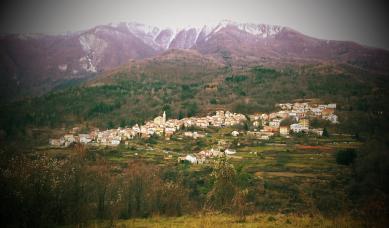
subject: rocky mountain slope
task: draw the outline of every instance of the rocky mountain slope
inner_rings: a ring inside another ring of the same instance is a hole
[[[143,59],[157,56],[170,49],[192,49],[207,57],[215,59],[222,64],[229,65],[233,67],[242,67],[252,64],[274,65],[297,64],[302,64],[318,62],[341,63],[368,70],[383,72],[389,69],[389,52],[385,50],[366,47],[352,42],[321,40],[304,35],[290,28],[280,26],[223,21],[215,25],[205,25],[199,28],[193,27],[179,29],[161,28],[135,23],[120,23],[97,26],[89,30],[55,36],[26,34],[22,35],[4,35],[0,37],[0,70],[2,98],[7,99],[24,95],[41,94],[69,81],[83,80],[100,73],[128,63],[130,59]]]

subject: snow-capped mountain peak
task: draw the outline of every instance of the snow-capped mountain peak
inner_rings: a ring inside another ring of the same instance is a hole
[[[212,32],[215,33],[219,31],[224,28],[228,27],[229,26],[237,28],[242,31],[249,33],[249,34],[265,38],[268,37],[272,36],[280,32],[283,27],[282,26],[274,25],[263,24],[247,23],[241,23],[229,20],[222,20],[214,29]]]
[[[146,44],[150,46],[157,51],[166,50],[170,48],[182,48],[184,49],[191,48],[199,42],[208,40],[212,36],[224,29],[233,28],[237,29],[259,38],[269,38],[280,32],[283,27],[275,25],[271,25],[248,23],[241,23],[229,20],[223,20],[215,24],[207,24],[199,27],[191,26],[172,28],[167,27],[165,28],[161,28],[140,23],[134,22],[124,22],[107,24],[109,26],[115,28],[125,28],[127,31],[141,40]]]

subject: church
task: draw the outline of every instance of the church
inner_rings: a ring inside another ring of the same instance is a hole
[[[154,123],[158,125],[165,125],[166,123],[166,112],[164,111],[162,116],[157,116],[159,117],[154,118]]]

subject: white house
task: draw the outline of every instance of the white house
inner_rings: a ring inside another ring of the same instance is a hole
[[[191,155],[188,154],[185,158],[185,160],[186,160],[193,164],[197,163],[197,158],[195,156]]]
[[[74,135],[70,134],[67,134],[63,136],[64,140],[68,142],[72,143],[76,141]]]
[[[142,131],[141,130],[138,124],[137,124],[133,126],[132,129],[136,134],[138,134]]]
[[[49,139],[49,144],[52,146],[61,146],[62,144],[61,140],[59,139]]]
[[[284,136],[289,134],[289,127],[285,126],[281,126],[279,130],[281,135],[283,135]]]
[[[339,123],[338,120],[338,116],[334,114],[330,114],[329,116],[325,117],[324,118],[328,120],[332,123],[335,124]]]
[[[269,121],[269,126],[275,128],[279,128],[280,126],[280,122],[281,124],[282,119],[274,119],[271,121]]]
[[[291,131],[293,131],[295,133],[304,132],[302,131],[306,131],[309,129],[299,124],[291,124],[290,127]]]
[[[314,114],[316,116],[321,116],[322,114],[322,109],[316,108],[311,108],[311,110]]]
[[[225,154],[229,155],[237,153],[236,152],[236,150],[232,149],[226,149],[225,152]]]
[[[86,144],[92,141],[92,139],[90,135],[88,134],[79,134],[79,139],[80,143]]]
[[[309,131],[319,136],[322,136],[324,131],[323,128],[315,128],[317,129],[312,129]]]
[[[260,122],[258,121],[254,121],[253,124],[254,127],[259,127],[260,126]]]
[[[231,134],[232,136],[237,137],[239,134],[239,132],[237,131],[232,131]]]
[[[112,146],[116,146],[120,144],[120,140],[115,138],[116,139],[112,139],[111,142],[111,144]]]
[[[193,137],[193,133],[191,132],[184,132],[184,136],[189,137]]]

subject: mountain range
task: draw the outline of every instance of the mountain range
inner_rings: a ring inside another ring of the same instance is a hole
[[[291,28],[275,25],[271,25],[247,23],[239,23],[231,21],[222,21],[215,25],[205,25],[201,27],[190,27],[178,29],[162,28],[136,23],[130,23],[124,22],[97,26],[88,30],[60,35],[22,34],[8,34],[0,36],[0,72],[2,83],[0,87],[1,97],[5,100],[25,96],[42,94],[66,83],[87,79],[127,64],[132,60],[142,60],[166,58],[166,52],[170,56],[180,52],[171,51],[172,49],[189,50],[197,58],[193,61],[201,61],[201,59],[210,59],[219,65],[235,68],[244,67],[252,65],[278,66],[321,63],[342,64],[364,70],[380,73],[389,71],[389,51],[381,49],[368,47],[352,42],[345,41],[323,40],[307,36]]]

